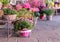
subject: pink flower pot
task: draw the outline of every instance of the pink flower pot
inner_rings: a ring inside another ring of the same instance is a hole
[[[20,35],[24,37],[28,37],[30,34],[31,30],[27,30],[25,31],[21,30],[20,32],[19,30]]]

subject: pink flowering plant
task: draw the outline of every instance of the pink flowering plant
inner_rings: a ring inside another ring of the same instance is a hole
[[[40,16],[39,11],[39,9],[35,7],[34,8],[30,8],[30,12],[31,10],[34,14],[34,17],[39,17]]]
[[[22,6],[19,4],[16,5],[16,10],[19,11],[22,9]]]
[[[40,10],[38,8],[34,7],[35,8],[30,8],[30,11],[34,12],[38,12]]]
[[[31,8],[30,4],[28,3],[26,3],[22,6],[27,9],[27,8]]]
[[[33,7],[39,7],[40,5],[40,1],[38,0],[28,0],[28,3]]]

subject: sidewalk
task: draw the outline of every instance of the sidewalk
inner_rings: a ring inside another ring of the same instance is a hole
[[[60,16],[56,16],[52,18],[54,19],[51,21],[42,21],[38,20],[38,22],[36,26],[32,31],[31,36],[29,38],[17,37],[10,37],[9,39],[5,37],[6,38],[0,37],[0,42],[60,42]]]

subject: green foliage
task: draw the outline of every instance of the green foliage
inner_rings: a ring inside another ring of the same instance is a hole
[[[36,12],[34,12],[34,16],[37,17],[41,16],[40,15],[40,13]]]
[[[54,10],[52,9],[45,9],[44,12],[47,16],[52,15],[54,12]]]
[[[26,14],[27,12],[27,10],[23,8],[24,9],[22,9],[18,12],[17,13],[17,17],[19,17]]]
[[[3,0],[0,0],[0,2],[3,2]]]
[[[3,3],[4,5],[9,4],[9,0],[3,0]]]
[[[30,14],[33,15],[33,12],[31,12],[24,8],[23,8],[18,12],[17,13],[17,17],[19,17],[26,14]]]
[[[25,28],[30,29],[32,29],[33,25],[28,21],[24,20],[21,20],[17,22],[14,24],[14,30],[15,32],[19,30],[21,30]]]
[[[20,25],[21,29],[25,28],[29,28],[30,27],[30,23],[28,21],[22,20],[19,22],[19,27]]]
[[[14,10],[8,9],[10,8],[5,8],[4,10],[4,14],[8,15],[12,14],[10,15],[16,14],[16,11]]]

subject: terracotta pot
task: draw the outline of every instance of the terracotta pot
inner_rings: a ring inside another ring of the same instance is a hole
[[[4,18],[8,20],[12,21],[16,19],[16,15],[4,15]]]
[[[20,30],[19,33],[20,36],[25,37],[29,37],[31,32],[31,30],[24,30],[26,31]]]

